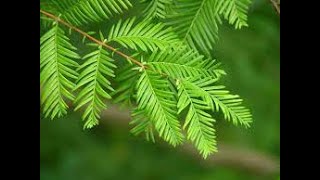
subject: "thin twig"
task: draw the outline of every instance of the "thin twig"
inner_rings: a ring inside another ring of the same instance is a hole
[[[72,25],[68,23],[56,16],[50,13],[40,9],[40,12],[50,18],[53,19],[58,22],[64,25],[86,37],[92,41],[98,44],[103,46],[108,49],[111,50],[121,56],[129,60],[134,63],[143,68],[145,68],[145,67],[142,63],[135,59],[119,51],[111,46],[110,46],[99,40],[91,36],[85,32]]]
[[[275,9],[276,9],[276,11],[280,17],[280,4],[274,0],[270,0],[270,1]]]

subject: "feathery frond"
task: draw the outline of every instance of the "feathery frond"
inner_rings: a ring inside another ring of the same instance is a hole
[[[165,19],[168,9],[167,11],[168,6],[172,4],[173,2],[173,0],[140,0],[141,3],[148,3],[147,7],[145,8],[143,12],[142,12],[146,19],[151,19],[156,18]]]
[[[75,110],[84,109],[82,118],[85,122],[83,128],[91,128],[99,123],[101,112],[107,108],[105,101],[111,99],[115,102],[133,108],[131,124],[135,125],[130,132],[136,135],[145,133],[147,140],[155,141],[154,133],[158,132],[160,137],[174,146],[181,144],[185,139],[182,130],[186,132],[187,139],[192,142],[204,158],[217,151],[213,115],[219,112],[224,115],[225,119],[236,125],[250,126],[252,119],[250,111],[242,105],[242,99],[237,95],[232,95],[221,85],[217,83],[221,76],[227,74],[211,56],[211,52],[217,39],[218,25],[222,22],[220,18],[224,17],[238,29],[247,25],[247,11],[252,0],[138,0],[143,3],[149,3],[143,12],[134,13],[133,17],[123,16],[124,20],[119,20],[110,27],[107,23],[113,21],[115,15],[122,13],[132,6],[129,0],[41,0],[41,31],[46,32],[40,39],[40,85],[42,90],[41,103],[45,116],[60,117],[68,112],[67,100],[73,101],[76,105]],[[87,44],[94,46],[94,50],[83,57],[85,61],[80,67],[75,60],[80,58],[64,31],[59,27],[60,23],[82,35],[83,40],[75,39],[79,44],[87,39],[95,42]],[[104,38],[100,31],[101,41],[90,35],[97,32],[93,29],[87,33],[77,26],[108,25],[108,39]],[[113,62],[118,56],[126,59],[130,63],[124,66],[122,62]],[[178,118],[182,112],[186,112],[185,120],[182,128]],[[143,13],[144,19],[138,22],[135,17],[141,17],[139,13]],[[154,23],[160,21],[165,23]]]
[[[246,127],[250,127],[250,123],[252,122],[252,116],[250,112],[247,108],[242,105],[242,101],[244,101],[238,96],[240,95],[234,95],[230,94],[228,90],[225,90],[225,86],[219,85],[215,85],[217,86],[213,86],[204,88],[211,96],[212,99],[214,103],[215,108],[215,112],[220,110],[224,113],[224,118],[228,120],[234,122],[232,123],[236,125],[238,124],[243,125]]]
[[[173,12],[167,15],[168,19],[169,20],[165,23],[173,27],[174,31],[179,35],[181,39],[194,49],[197,49],[202,51],[208,55],[210,55],[211,50],[213,49],[213,44],[217,41],[218,25],[220,19],[217,13],[215,6],[216,0],[177,0],[173,7]]]
[[[234,125],[240,124],[246,127],[250,127],[250,123],[252,122],[251,114],[249,110],[242,105],[242,99],[237,95],[233,95],[228,92],[230,91],[224,90],[225,86],[219,85],[215,83],[219,80],[217,79],[213,79],[209,77],[201,79],[197,77],[194,77],[186,79],[192,86],[196,91],[202,92],[203,95],[207,102],[211,107],[214,112],[218,112],[220,111],[224,114],[224,118],[233,122]]]
[[[65,101],[66,99],[73,100],[74,96],[70,91],[74,88],[75,84],[72,82],[78,77],[78,73],[73,69],[78,67],[78,63],[73,60],[76,59],[80,59],[79,55],[74,51],[78,50],[69,42],[69,38],[65,35],[64,31],[56,23],[51,29],[40,38],[40,86],[42,90],[41,99],[41,103],[43,106],[43,111],[47,118],[50,114],[51,119],[56,117],[60,117],[66,114],[68,106]]]
[[[183,78],[197,76],[218,78],[222,75],[226,75],[225,71],[219,68],[220,63],[216,63],[216,61],[209,58],[205,59],[203,55],[198,54],[196,51],[190,50],[186,48],[178,49],[173,51],[169,49],[162,51],[157,51],[153,52],[147,60],[147,64],[146,65],[152,69],[157,72],[166,74],[174,78]]]
[[[108,42],[116,42],[120,44],[126,48],[130,48],[134,50],[141,50],[147,52],[148,50],[153,51],[157,48],[164,49],[169,46],[180,43],[178,36],[174,33],[170,27],[166,27],[163,23],[153,23],[147,20],[135,24],[135,18],[131,18],[124,21],[120,20],[117,24],[112,26],[110,30],[108,38]]]
[[[91,128],[99,123],[100,115],[101,111],[107,107],[104,101],[111,98],[110,94],[106,91],[114,91],[109,80],[105,77],[115,77],[114,72],[112,69],[117,67],[113,63],[114,59],[110,58],[110,54],[100,45],[92,44],[98,48],[82,58],[87,60],[77,69],[82,71],[78,78],[76,87],[74,88],[77,89],[82,88],[74,101],[77,105],[75,109],[76,110],[86,105],[87,105],[83,115],[83,120],[85,120],[84,128]]]
[[[215,136],[215,131],[213,127],[213,122],[216,122],[209,113],[205,112],[210,109],[207,94],[200,90],[194,88],[192,83],[191,83],[186,80],[178,80],[177,83],[178,95],[179,99],[177,105],[179,113],[183,110],[188,107],[188,110],[183,128],[188,127],[187,132],[188,136],[186,137],[192,141],[203,156],[205,158],[212,153],[217,152]]]
[[[251,0],[219,0],[221,1],[217,1],[217,3],[216,7],[219,11],[219,14],[222,14],[226,20],[228,20],[229,23],[234,25],[236,29],[239,29],[244,26],[248,26],[247,21],[247,14],[249,7],[251,3]]]
[[[135,127],[129,131],[135,135],[139,135],[139,134],[144,132],[147,140],[150,141],[155,142],[154,133],[154,126],[152,122],[148,117],[145,111],[140,109],[135,108],[131,114],[132,118],[132,121],[129,123],[133,125],[136,124]]]
[[[61,14],[61,18],[62,18],[73,24],[78,26],[91,23],[96,23],[101,22],[107,19],[109,19],[115,14],[120,14],[131,7],[132,5],[129,0],[62,0],[64,1],[58,0],[51,0],[56,7],[58,11],[57,13]]]
[[[159,132],[159,136],[169,143],[174,146],[178,145],[182,143],[183,137],[177,115],[176,101],[175,96],[169,87],[169,82],[158,74],[148,70],[143,70],[143,71],[137,84],[137,96],[138,108],[144,110],[154,125],[156,130]]]

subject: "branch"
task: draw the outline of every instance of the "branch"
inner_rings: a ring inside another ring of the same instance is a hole
[[[270,0],[270,1],[275,9],[278,15],[280,16],[280,1],[277,1],[277,2],[274,0]]]
[[[40,13],[41,13],[54,20],[64,25],[77,32],[86,37],[92,41],[98,44],[103,46],[108,49],[111,50],[121,56],[125,58],[130,60],[132,62],[143,68],[145,68],[144,65],[137,60],[119,51],[111,46],[110,46],[99,40],[91,36],[85,32],[72,25],[68,23],[56,16],[50,13],[40,9]]]
[[[239,169],[246,170],[254,174],[265,175],[273,175],[279,172],[279,168],[280,166],[278,160],[274,157],[245,148],[241,148],[226,144],[221,144],[221,142],[218,146],[219,151],[205,160],[199,156],[199,154],[191,144],[185,144],[177,148],[179,151],[188,155],[196,160],[201,164],[208,167],[223,166],[231,167]],[[131,119],[130,115],[130,111],[127,109],[121,109],[117,106],[113,105],[109,105],[107,110],[102,112],[101,121],[101,125],[106,124],[120,126],[127,126]],[[159,143],[164,146],[169,146],[165,143]]]
[[[245,149],[241,149],[227,145],[219,145],[219,152],[205,160],[201,158],[191,145],[183,145],[179,150],[187,154],[189,154],[193,157],[197,157],[201,163],[207,166],[213,166],[220,165],[233,166],[239,168],[245,169],[255,173],[262,174],[273,174],[278,172],[279,168],[278,162],[274,158]],[[54,20],[66,26],[82,35],[86,37],[92,41],[108,49],[113,51],[119,55],[131,61],[142,68],[147,68],[137,60],[131,57],[100,41],[74,26],[68,23],[56,16],[45,11],[40,9],[40,13],[41,13]],[[129,110],[119,110],[119,108],[115,106],[110,106],[107,110],[103,111],[102,115],[102,119],[106,119],[107,117],[111,117],[115,120],[111,121],[102,121],[102,123],[110,123],[114,125],[127,126],[131,118]],[[276,4],[276,8],[278,13],[280,14],[280,7]],[[274,1],[270,0],[275,7]]]
[[[85,32],[74,26],[70,24],[56,16],[50,13],[40,9],[40,12],[50,18],[66,26],[82,35],[86,37],[92,41],[108,49],[129,60],[139,66],[143,68],[143,69],[147,69],[148,67],[142,64],[142,63],[135,59],[119,51],[111,46],[110,46],[99,40],[91,36]],[[161,75],[162,76],[168,76],[167,74],[152,70],[153,71]]]

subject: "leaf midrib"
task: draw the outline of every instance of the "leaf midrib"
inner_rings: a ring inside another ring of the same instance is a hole
[[[192,99],[186,89],[182,81],[181,80],[181,84],[184,90],[184,92],[185,90],[190,103],[190,107],[188,108],[192,108],[196,115],[198,120],[197,123],[200,127],[202,124],[200,122],[201,117],[198,116],[200,116],[196,110],[196,109],[193,103]],[[199,130],[201,134],[201,136],[205,137],[203,132],[201,128],[199,128]],[[203,138],[207,141],[209,142],[211,141],[206,138]],[[185,128],[185,125],[184,126]],[[190,126],[189,127],[190,129]]]
[[[204,5],[207,0],[203,0],[193,19],[187,31],[185,36],[182,41],[185,42],[187,37],[189,34],[194,25],[195,21],[198,17],[198,16]]]
[[[59,104],[60,108],[62,108],[60,103],[64,101],[63,100],[61,89],[61,84],[59,76],[60,76],[59,66],[58,55],[58,29],[59,31],[58,22],[55,28],[55,36],[54,34],[55,42],[55,50],[56,54],[55,52],[56,68],[56,73],[55,71],[56,76],[56,80],[58,85],[59,97]],[[59,111],[61,111],[60,109]]]
[[[157,98],[155,98],[158,104],[159,102],[160,106],[162,112],[166,112],[163,107],[163,105],[160,100],[159,100],[157,95],[155,91],[154,90],[153,86],[151,82],[147,72],[145,71],[146,76],[149,84],[151,87],[151,88],[153,95]],[[178,143],[180,142],[179,137],[178,139],[176,133],[173,129],[171,123],[169,123],[168,118],[166,113],[162,113],[166,115],[165,116],[167,120],[167,124],[169,125],[170,129],[170,130],[172,133],[170,134],[173,134],[175,141],[175,143],[179,144]]]
[[[198,71],[199,76],[200,74],[203,75],[203,73],[201,73],[202,71],[209,72],[211,71],[204,68],[199,68],[188,66],[184,64],[180,64],[171,62],[150,62],[147,64],[158,64],[156,63],[161,64],[166,64],[168,66],[176,66],[183,67],[187,69],[195,69],[193,70]],[[168,74],[168,75],[172,77],[172,75]]]
[[[236,122],[238,119],[240,123],[240,120],[245,126],[249,126],[248,122],[244,121],[241,117],[230,108],[219,99],[215,96],[214,92],[210,93],[204,90],[200,87],[196,85],[193,83],[191,83],[192,85],[201,91],[209,96],[214,102],[217,101],[219,105],[225,108],[223,109],[226,109],[229,113],[234,115],[236,118]],[[231,117],[228,119],[232,120]],[[221,112],[222,110],[220,106]]]

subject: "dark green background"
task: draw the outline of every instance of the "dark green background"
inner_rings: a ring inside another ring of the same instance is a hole
[[[67,117],[51,121],[47,119],[41,119],[40,140],[40,174],[41,180],[93,180],[116,179],[168,179],[204,180],[208,179],[221,180],[251,180],[278,179],[279,171],[264,174],[248,170],[235,166],[224,165],[208,166],[209,163],[189,155],[162,143],[153,144],[145,141],[142,137],[135,137],[129,133],[131,126],[127,125],[102,124],[91,130],[82,130],[79,113],[70,112]],[[280,153],[280,40],[280,18],[276,14],[269,1],[260,0],[253,3],[249,13],[249,27],[237,31],[230,26],[226,25],[220,29],[220,39],[214,51],[217,58],[222,64],[228,75],[223,79],[228,88],[233,92],[240,95],[245,101],[246,106],[252,110],[254,122],[251,129],[238,128],[223,120],[219,120],[217,127],[218,144],[227,144],[249,150],[274,159],[279,165]],[[103,121],[116,121],[111,117]]]

